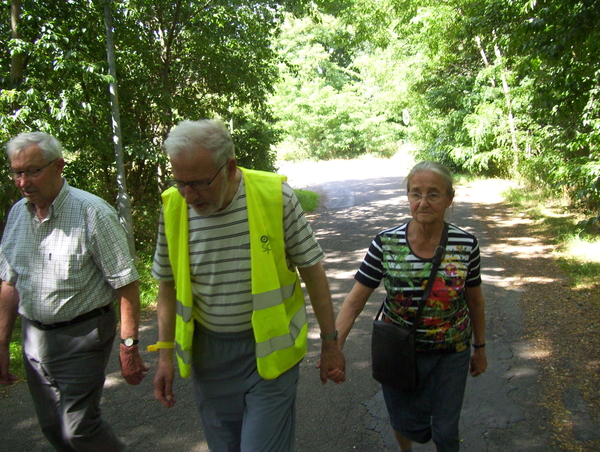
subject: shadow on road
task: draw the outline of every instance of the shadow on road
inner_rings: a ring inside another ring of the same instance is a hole
[[[520,273],[520,280],[526,282],[536,274],[526,275],[519,267],[526,256],[513,254],[514,246],[528,245],[528,237],[512,237],[497,186],[483,194],[480,187],[459,187],[450,221],[477,235],[482,247],[484,290],[487,302],[489,371],[477,379],[469,378],[461,422],[462,450],[468,452],[503,451],[552,452],[548,422],[548,414],[541,404],[540,365],[524,332],[524,314],[520,300],[524,289],[511,278]],[[372,297],[351,333],[345,347],[348,381],[342,385],[329,384],[321,386],[316,368],[320,347],[317,322],[311,312],[308,354],[302,364],[297,405],[296,452],[381,452],[397,450],[389,427],[380,389],[370,375],[370,337],[372,320],[383,298],[383,290],[379,289]],[[336,312],[354,283],[353,277],[371,241],[378,232],[408,220],[409,214],[399,170],[389,161],[359,162],[353,166],[346,162],[335,162],[322,165],[323,173],[302,169],[290,176],[293,187],[313,189],[323,195],[324,206],[308,217],[327,256],[325,263]],[[173,452],[203,452],[207,450],[193,400],[190,382],[176,378],[177,405],[167,411],[154,400],[152,389],[152,371],[138,387],[127,386],[120,377],[115,347],[110,366],[102,404],[105,417],[134,451]],[[21,384],[8,390],[7,396],[0,399],[0,450],[39,452],[49,450],[37,426],[26,385]],[[143,322],[141,341],[143,348],[156,340],[156,318],[149,315]],[[155,369],[157,357],[144,351],[144,359]],[[414,451],[435,451],[433,445],[415,446]],[[503,228],[502,241],[498,242],[493,228]],[[542,244],[540,249],[531,246],[530,253],[548,253]],[[303,172],[308,182],[302,182]]]

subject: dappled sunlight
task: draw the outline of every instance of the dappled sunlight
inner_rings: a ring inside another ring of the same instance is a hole
[[[316,328],[309,328],[307,334],[307,338],[311,340],[319,340],[320,338],[320,330],[317,326]]]
[[[552,258],[552,254],[555,246],[542,244],[534,238],[516,238],[489,245],[490,249],[499,254],[510,255],[515,255],[522,259]]]
[[[517,348],[516,353],[520,358],[525,359],[542,359],[551,357],[552,355],[551,345],[540,340],[536,340],[533,344],[527,346],[523,345]]]
[[[487,283],[500,287],[513,290],[526,286],[529,284],[538,284],[542,285],[547,284],[552,284],[558,281],[561,281],[561,277],[553,278],[537,276],[506,276],[499,273],[497,276],[484,272],[482,279]]]
[[[356,273],[358,266],[357,266],[356,270],[344,271],[330,271],[328,272],[328,276],[329,278],[338,279],[346,279],[344,280],[352,279]]]
[[[145,324],[141,323],[143,324],[140,324],[139,329],[140,333],[146,332],[152,330],[154,330],[154,327],[151,325]]]
[[[105,381],[104,387],[107,388],[112,388],[124,383],[125,382],[120,373],[116,373],[108,374],[107,375]]]
[[[464,200],[473,203],[491,204],[504,202],[503,193],[510,189],[518,186],[518,182],[499,179],[489,179],[487,180],[478,180],[476,186],[477,190],[473,190],[474,184],[470,183],[463,184],[456,187],[456,200],[459,201]]]
[[[536,369],[535,369],[531,367],[521,366],[518,367],[510,369],[513,376],[512,378],[517,378],[534,377],[540,374],[539,373]]]
[[[530,225],[534,223],[534,221],[530,219],[517,215],[512,216],[494,215],[487,215],[484,217],[480,215],[476,218],[489,222],[494,222],[490,226],[494,228],[509,228],[514,227],[520,225]],[[474,207],[487,210],[488,209],[492,211],[497,210],[497,206],[491,206],[487,203],[481,205],[475,204]]]
[[[525,283],[545,284],[549,284],[557,282],[562,280],[562,278],[555,278],[541,277],[532,276],[528,277],[523,277],[519,280]]]
[[[34,428],[37,429],[39,428],[37,419],[35,418],[29,418],[18,422],[18,423],[14,424],[14,428],[18,430],[26,430]]]
[[[367,249],[367,246],[365,246],[364,250],[358,250],[347,252],[342,251],[338,252],[331,251],[327,253],[326,262],[331,264],[335,263],[346,262],[349,260],[354,260],[358,261],[362,260]]]
[[[565,254],[573,258],[578,259],[585,262],[592,263],[600,263],[600,242],[593,243],[577,240],[573,240],[568,243],[565,248]]]
[[[346,367],[358,370],[364,370],[369,369],[370,371],[371,365],[371,360],[355,360],[350,363],[350,364],[346,363]]]
[[[502,269],[498,269],[498,275],[490,275],[487,271],[483,271],[482,278],[486,283],[492,284],[498,287],[509,288],[514,288],[517,280],[516,278],[508,278],[502,274]]]
[[[390,198],[386,200],[383,200],[375,201],[371,204],[375,207],[397,206],[406,201],[405,199],[401,197],[396,197],[398,198]]]

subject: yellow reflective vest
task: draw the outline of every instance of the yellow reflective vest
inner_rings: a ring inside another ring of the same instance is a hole
[[[303,295],[297,271],[288,269],[286,262],[283,220],[283,203],[282,186],[285,176],[240,168],[244,176],[250,237],[251,271],[253,312],[251,321],[256,343],[256,354],[258,373],[265,379],[274,379],[298,363],[306,353],[308,323]],[[162,193],[165,231],[169,252],[169,258],[174,275],[177,301],[176,316],[175,351],[181,376],[186,379],[191,374],[191,358],[194,324],[188,241],[188,205],[174,187]]]

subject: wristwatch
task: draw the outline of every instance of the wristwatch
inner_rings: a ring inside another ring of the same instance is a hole
[[[326,334],[321,333],[319,337],[323,340],[337,340],[338,338],[338,332],[336,329],[334,333]]]
[[[124,346],[130,347],[138,344],[139,342],[139,340],[138,339],[134,339],[130,337],[129,338],[121,339],[121,344],[126,345]]]

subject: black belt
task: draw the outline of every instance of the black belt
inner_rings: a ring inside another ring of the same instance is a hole
[[[82,322],[102,315],[106,313],[110,312],[113,307],[112,303],[109,303],[108,305],[98,308],[78,316],[68,321],[52,323],[53,324],[45,324],[41,322],[35,320],[27,319],[32,325],[39,329],[44,330],[50,330],[58,328],[63,327],[74,325]]]

